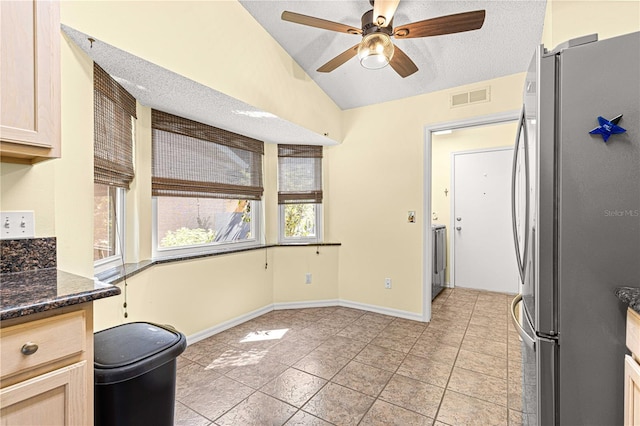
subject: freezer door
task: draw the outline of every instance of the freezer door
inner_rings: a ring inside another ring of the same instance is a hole
[[[536,336],[532,329],[530,320],[527,315],[522,302],[522,295],[518,295],[512,300],[510,313],[513,324],[520,336],[521,340],[521,347],[522,361],[520,374],[512,378],[522,389],[522,399],[521,403],[523,415],[523,425],[530,426],[538,426],[538,420],[539,401],[538,382],[537,349]]]
[[[558,208],[559,374],[560,423],[586,425],[623,424],[623,386],[625,343],[625,308],[614,295],[615,288],[621,286],[637,286],[640,275],[640,68],[640,32],[564,50],[558,57],[559,111],[557,124],[559,157]],[[626,129],[626,133],[612,135],[606,143],[600,135],[588,133],[598,124],[597,116],[611,119],[623,113],[619,125]]]
[[[521,381],[522,389],[522,401],[523,425],[530,426],[536,426],[540,425],[549,426],[559,425],[558,418],[558,373],[557,369],[558,357],[558,345],[555,339],[541,338],[535,334],[521,295],[517,295],[513,300],[511,306],[511,317],[515,327],[521,338],[522,365],[519,377],[514,378]]]
[[[538,425],[560,425],[583,424],[581,423],[562,423],[559,418],[558,383],[558,370],[557,372],[559,348],[556,340],[537,337],[536,342],[536,384],[537,402],[538,406],[536,412]],[[529,382],[525,382],[523,389],[523,393],[529,392]],[[523,355],[523,369],[525,364]]]

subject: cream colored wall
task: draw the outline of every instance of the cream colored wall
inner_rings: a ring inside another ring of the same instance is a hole
[[[547,48],[552,49],[567,40],[589,34],[598,33],[599,39],[604,39],[640,30],[640,1],[636,0],[593,0],[589,1],[563,0],[547,0],[547,13],[545,23],[546,27],[543,36],[543,42]]]
[[[262,109],[321,133],[328,132],[335,139],[341,139],[340,110],[235,0],[208,2],[98,2],[64,1],[60,4],[63,23]],[[93,223],[93,81],[91,60],[63,36],[62,43],[62,158],[31,166],[0,163],[1,187],[0,209],[5,210],[36,210],[36,236],[56,236],[58,240],[58,263],[61,269],[88,277],[93,275],[92,243]],[[274,302],[273,258],[268,269],[264,270],[264,252],[260,250],[193,261],[156,266],[129,279],[129,322],[141,319],[173,324],[189,335]],[[150,117],[148,108],[139,105],[136,129],[136,176],[127,195],[127,262],[151,258]],[[266,145],[264,164],[264,205],[267,222],[264,227],[267,242],[277,242],[276,146]],[[334,290],[321,284],[337,276],[337,256],[335,248],[310,265],[318,285],[306,289],[321,290],[318,297],[336,299],[337,280],[333,281]],[[96,331],[122,322],[123,295],[95,302]],[[282,266],[277,289],[281,295],[292,275]],[[305,300],[317,295],[304,293],[299,296]],[[306,254],[292,255],[298,263]],[[288,263],[285,255],[279,257],[279,262]],[[216,17],[225,17],[218,23],[212,23]],[[290,296],[278,300],[296,300]]]
[[[451,213],[451,171],[452,153],[457,152],[509,146],[513,146],[515,136],[517,132],[517,122],[508,123],[457,130],[450,134],[432,135],[432,213],[436,214],[437,218],[433,218],[433,223],[444,224],[447,228],[447,247],[451,247],[451,240],[452,230],[450,217]],[[450,256],[447,256],[447,268],[445,276],[445,282],[450,283]]]
[[[50,161],[54,165],[55,199],[55,234],[57,238],[58,268],[85,276],[92,276],[93,272],[93,173],[93,62],[78,48],[63,37],[61,41],[62,81],[62,158]]]
[[[128,236],[126,243],[126,263],[133,263],[152,258],[152,206],[150,201],[152,196],[151,191],[152,148],[151,139],[151,109],[138,104],[136,109],[135,140],[135,176],[126,195],[126,232]]]
[[[431,172],[422,165],[425,125],[462,119],[520,108],[523,73],[491,81],[492,99],[491,103],[449,110],[447,97],[451,90],[345,111],[343,115],[344,144],[326,149],[330,160],[327,189],[331,203],[327,211],[325,226],[331,239],[343,242],[339,258],[340,298],[415,313],[421,313],[422,283],[422,259],[424,255],[422,244],[423,222],[423,174]],[[569,1],[555,0],[547,6],[543,42],[549,47],[572,37],[598,32],[601,39],[638,30],[639,24],[638,1]],[[417,210],[417,224],[406,224],[407,210]],[[393,290],[385,290],[383,284],[384,276],[393,278]],[[480,87],[485,83],[479,83],[468,88]],[[455,88],[456,93],[466,88]]]
[[[308,247],[280,247],[268,250],[273,252],[274,275],[273,280],[273,299],[275,303],[325,301],[330,300],[335,302],[338,298],[338,261],[340,254],[340,246],[310,246]],[[305,284],[305,273],[312,273],[312,284]]]
[[[274,244],[278,242],[278,234],[279,230],[278,217],[277,190],[277,145],[273,144],[265,144],[265,153],[263,163],[263,176],[265,188],[265,192],[263,198],[263,208],[265,212],[264,217],[265,222],[263,225],[263,240],[269,244]]]
[[[64,1],[62,11],[63,23],[123,50],[287,120],[322,134],[326,132],[335,140],[341,140],[340,109],[236,0],[207,1]]]
[[[128,279],[127,292],[128,318],[124,319],[124,282],[118,285],[122,290],[122,295],[94,301],[94,329],[100,330],[130,321],[149,321],[172,325],[188,336],[204,331],[224,322],[235,319],[253,311],[279,303],[309,302],[330,300],[335,301],[338,297],[338,274],[337,269],[339,246],[320,246],[316,255],[316,247],[279,247],[189,261],[156,265]],[[304,281],[306,272],[312,273],[312,284],[306,285]]]
[[[414,314],[422,314],[423,247],[424,199],[424,175],[432,171],[424,168],[425,125],[445,122],[518,109],[521,104],[521,95],[524,73],[392,102],[344,111],[344,137],[343,145],[325,148],[327,160],[327,192],[331,203],[326,207],[325,224],[328,240],[341,242],[339,265],[340,299],[393,309]],[[449,109],[449,94],[491,85],[491,102]],[[407,223],[408,210],[416,211],[416,223]],[[392,290],[384,289],[384,277],[392,278]]]
[[[287,247],[271,251],[273,269],[264,270],[264,253],[258,251],[153,267],[129,280],[129,320],[144,319],[173,324],[191,334],[273,302],[334,298],[421,314],[424,213],[424,174],[432,172],[424,167],[424,125],[517,109],[524,77],[520,74],[463,87],[342,112],[235,0],[205,2],[63,1],[60,9],[63,23],[285,119],[345,142],[325,150],[325,240],[342,242],[341,248],[321,249],[321,256]],[[63,158],[31,166],[0,164],[1,210],[36,210],[36,236],[57,236],[60,247],[58,261],[65,270],[91,277],[92,192],[91,185],[93,125],[90,106],[92,95],[90,60],[62,39],[62,106]],[[574,35],[597,31],[602,35],[638,30],[637,2],[572,2],[554,1],[545,34],[554,44]],[[150,257],[149,146],[149,113],[141,107],[138,120],[137,178],[127,199],[130,205],[127,227],[137,238],[128,244],[128,260],[141,260]],[[268,242],[277,241],[275,147],[267,146],[265,158],[265,187],[266,233]],[[485,85],[492,85],[492,102],[449,110],[448,94]],[[121,322],[121,296],[96,302],[96,330]],[[309,268],[319,286],[305,287],[299,283]],[[417,223],[406,223],[407,210],[417,211]],[[384,290],[383,277],[393,278],[393,289]],[[326,284],[337,277],[333,288]]]
[[[34,210],[35,232],[37,237],[44,237],[55,236],[55,186],[54,169],[55,165],[54,160],[30,166],[6,163],[0,163],[0,207],[1,211],[22,210]]]
[[[118,284],[123,291],[121,295],[94,302],[94,329],[99,330],[119,324],[134,321],[148,321],[172,325],[188,336],[207,330],[220,323],[234,319],[273,303],[273,266],[265,269],[265,254],[263,249],[249,252],[212,257],[204,259],[156,265],[128,279],[127,291],[128,319],[123,317],[124,284]],[[270,252],[269,263],[273,265]]]

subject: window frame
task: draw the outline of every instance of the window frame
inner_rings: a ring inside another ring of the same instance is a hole
[[[278,204],[278,211],[279,233],[278,240],[280,244],[307,244],[320,243],[323,241],[322,216],[322,203],[309,203],[314,206],[315,219],[316,235],[312,237],[289,237],[285,236],[285,207],[288,206],[295,205],[295,203],[290,204]]]
[[[277,176],[278,226],[278,242],[282,244],[308,244],[319,243],[323,241],[323,221],[322,217],[323,211],[322,207],[323,201],[323,167],[324,147],[316,145],[292,144],[277,144]],[[285,207],[293,205],[312,205],[314,210],[315,228],[315,236],[299,237],[286,236],[286,220]],[[299,175],[300,167],[304,167],[305,171],[302,176]],[[313,172],[312,179],[307,175],[306,171]],[[312,160],[310,164],[306,164],[306,160]]]
[[[126,262],[124,261],[126,252],[125,248],[126,224],[126,198],[125,189],[120,187],[114,187],[116,191],[115,204],[115,220],[116,226],[115,251],[114,255],[97,260],[94,261],[94,275],[116,267],[121,266]]]
[[[151,109],[152,147],[152,171],[151,175],[152,203],[152,258],[157,259],[219,253],[257,247],[264,244],[262,209],[264,188],[264,142],[250,137],[159,110]],[[212,199],[245,200],[251,202],[251,238],[240,241],[216,242],[185,246],[163,248],[159,247],[162,236],[158,235],[159,209],[158,197],[186,197],[190,199]],[[234,157],[246,162],[243,169],[239,168],[240,164]],[[202,158],[209,158],[208,162],[204,162]]]
[[[262,230],[262,220],[263,200],[249,200],[251,203],[251,217],[252,233],[253,237],[247,240],[241,241],[220,242],[177,247],[163,248],[159,248],[158,223],[158,209],[157,196],[152,196],[152,257],[154,260],[171,258],[176,257],[186,257],[207,254],[215,254],[257,247],[264,245],[264,236]]]

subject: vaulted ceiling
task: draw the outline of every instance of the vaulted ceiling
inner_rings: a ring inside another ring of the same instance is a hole
[[[377,70],[369,70],[362,67],[356,56],[328,74],[315,71],[328,61],[360,41],[361,36],[320,29],[281,20],[282,11],[289,11],[361,28],[361,15],[372,8],[368,0],[310,1],[270,0],[239,0],[246,9],[328,95],[342,110],[404,98],[526,71],[535,47],[540,43],[546,4],[546,0],[431,0],[425,1],[401,0],[393,18],[394,27],[405,24],[446,15],[477,10],[486,10],[486,18],[481,29],[467,32],[430,37],[393,40],[417,65],[419,71],[403,79],[390,66]]]

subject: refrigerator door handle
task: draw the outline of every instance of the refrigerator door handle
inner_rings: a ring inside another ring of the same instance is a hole
[[[512,170],[511,201],[512,213],[512,222],[514,242],[518,268],[522,284],[525,282],[525,275],[526,261],[528,254],[529,220],[529,176],[528,145],[525,110],[523,106],[518,126],[515,143],[514,150]],[[520,137],[524,128],[525,176],[525,233],[524,248],[522,258],[520,251],[518,228],[516,217],[516,188],[518,156],[520,144]]]
[[[528,334],[526,332],[518,320],[518,316],[522,317],[524,315],[516,315],[516,310],[518,306],[522,301],[522,295],[518,294],[512,301],[510,310],[511,318],[516,329],[522,340],[526,346],[535,351],[535,340]],[[525,321],[526,321],[526,318],[520,318]]]

